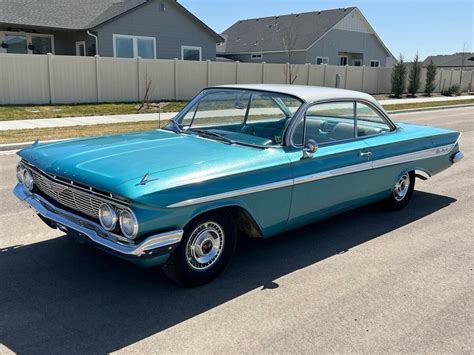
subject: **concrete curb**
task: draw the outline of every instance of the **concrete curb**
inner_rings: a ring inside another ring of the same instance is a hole
[[[431,111],[447,109],[451,109],[469,107],[474,107],[474,104],[462,104],[458,105],[454,105],[422,108],[409,109],[401,110],[387,111],[387,113],[392,114],[409,113],[414,112]],[[0,144],[0,152],[6,152],[10,151],[11,152],[23,149],[31,145],[35,142],[20,142],[18,143]],[[66,139],[62,139],[45,141],[41,141],[41,143],[52,143],[66,140],[74,138],[70,138]]]

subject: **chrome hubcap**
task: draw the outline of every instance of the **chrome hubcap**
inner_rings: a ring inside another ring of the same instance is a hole
[[[212,266],[219,258],[224,244],[224,232],[221,226],[214,222],[205,222],[194,229],[187,243],[186,250],[186,255],[188,263],[193,269],[200,270],[204,270]]]
[[[393,191],[394,198],[398,201],[399,201],[403,200],[408,192],[410,184],[410,179],[408,174],[404,174],[395,185]]]

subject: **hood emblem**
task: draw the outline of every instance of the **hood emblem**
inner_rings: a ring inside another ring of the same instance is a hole
[[[149,177],[149,173],[147,173],[142,177],[141,181],[137,184],[135,186],[145,185],[149,182],[153,181],[158,180],[158,178],[152,179],[150,181]]]

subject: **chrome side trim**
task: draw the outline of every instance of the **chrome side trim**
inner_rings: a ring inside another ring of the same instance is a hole
[[[457,143],[452,144],[405,154],[399,156],[371,161],[317,173],[298,177],[278,182],[266,184],[244,189],[236,190],[218,194],[201,197],[178,202],[167,206],[169,208],[183,207],[223,199],[280,188],[287,187],[338,176],[368,170],[404,163],[449,154]]]
[[[288,187],[293,185],[293,179],[289,179],[283,181],[261,185],[253,187],[231,191],[202,197],[183,201],[172,204],[167,207],[171,208],[182,207],[192,205],[218,200],[235,197],[237,196],[255,193],[279,188]]]
[[[120,242],[121,237],[106,231],[99,225],[93,222],[61,209],[55,206],[40,196],[30,192],[21,184],[17,184],[14,189],[14,194],[23,202],[45,218],[58,224],[58,228],[62,230],[71,229],[87,237],[94,243],[120,255],[128,257],[141,257],[146,254],[150,255],[155,250],[173,245],[180,242],[183,234],[183,230],[177,230],[150,236],[138,244],[128,244]]]
[[[464,158],[464,154],[460,151],[458,152],[452,157],[452,161],[453,163],[457,163],[458,162]]]
[[[357,172],[365,170],[370,170],[372,167],[372,162],[367,162],[363,163],[345,167],[331,170],[327,171],[304,176],[298,177],[294,179],[294,185],[302,184],[310,182],[324,179],[338,176]]]

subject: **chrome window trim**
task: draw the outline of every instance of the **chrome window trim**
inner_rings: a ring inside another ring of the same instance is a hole
[[[103,202],[116,204],[115,205],[124,209],[129,209],[129,202],[125,201],[119,200],[111,196],[110,197],[100,193],[91,190],[89,190],[93,188],[87,189],[77,185],[74,185],[73,181],[69,183],[60,179],[58,179],[54,176],[50,174],[46,173],[25,160],[20,161],[31,169],[42,175],[46,178],[64,186],[65,186],[69,189],[79,191],[80,193],[84,193],[92,195]]]
[[[177,202],[167,206],[169,208],[183,207],[235,197],[243,195],[266,191],[285,187],[289,187],[310,182],[357,172],[381,168],[384,167],[394,165],[450,154],[457,144],[457,140],[455,143],[404,154],[399,156],[381,159],[367,162],[307,175],[272,183],[211,195],[196,198]]]
[[[287,128],[287,131],[285,135],[285,142],[287,146],[298,148],[302,148],[304,144],[297,144],[293,141],[293,137],[297,124],[307,110],[311,107],[319,104],[341,102],[352,102],[356,103],[358,102],[363,103],[367,105],[378,113],[384,121],[389,127],[391,132],[395,131],[397,127],[391,120],[385,112],[378,107],[371,101],[359,98],[338,98],[336,99],[328,99],[316,101],[309,103],[308,102],[302,105],[295,114]],[[362,139],[367,137],[355,137],[350,139],[327,143],[321,143],[320,146],[323,146],[329,144],[336,144],[342,142],[346,142],[358,139]],[[367,136],[368,137],[372,137],[377,135]]]

